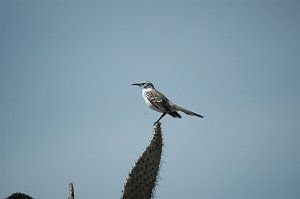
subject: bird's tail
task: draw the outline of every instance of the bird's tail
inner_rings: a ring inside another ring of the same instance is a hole
[[[175,107],[177,111],[181,111],[188,115],[195,116],[202,118],[204,117],[204,116],[191,111],[181,107],[177,105],[175,105]]]

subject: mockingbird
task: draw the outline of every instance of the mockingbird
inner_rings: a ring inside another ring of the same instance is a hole
[[[164,113],[160,116],[160,117],[154,124],[154,125],[158,122],[167,114],[168,114],[175,118],[181,118],[181,115],[176,111],[181,111],[188,115],[195,116],[202,118],[204,117],[201,115],[188,110],[177,105],[172,102],[166,97],[161,93],[155,89],[152,83],[148,81],[144,81],[140,83],[135,83],[131,85],[134,85],[139,86],[143,89],[142,91],[142,95],[145,101],[150,108],[156,111]]]

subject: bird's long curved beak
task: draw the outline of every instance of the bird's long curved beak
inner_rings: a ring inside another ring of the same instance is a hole
[[[135,84],[130,84],[132,85],[141,86],[141,84],[137,83],[133,83]]]

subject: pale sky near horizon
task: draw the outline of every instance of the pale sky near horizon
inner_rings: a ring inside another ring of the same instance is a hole
[[[167,116],[162,119],[162,126],[164,142],[163,162],[156,192],[157,198],[188,199],[300,199],[300,90],[300,0],[252,0],[146,1],[73,1],[1,0],[1,18],[0,44],[1,48],[0,91],[0,198],[4,198],[14,192],[23,192],[37,199],[68,198],[68,182],[74,182],[76,198],[120,198],[123,185],[134,162],[149,142],[152,135],[152,124],[161,115],[147,107],[141,96],[141,89],[130,84],[147,79],[171,100],[184,107],[204,115],[202,119],[181,114],[183,119],[177,119]]]

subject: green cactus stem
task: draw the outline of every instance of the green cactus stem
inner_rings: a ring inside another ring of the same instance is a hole
[[[32,197],[25,194],[23,193],[17,192],[10,195],[10,196],[5,199],[34,199]]]
[[[69,195],[68,199],[74,199],[74,188],[73,183],[69,183]]]
[[[154,127],[153,134],[152,138],[149,144],[136,162],[131,171],[128,177],[124,186],[123,194],[122,199],[149,199],[155,194],[153,194],[157,180],[159,170],[163,144],[161,128],[161,124],[157,123]]]

